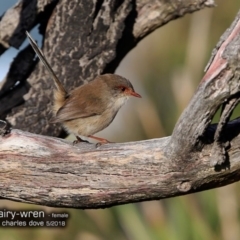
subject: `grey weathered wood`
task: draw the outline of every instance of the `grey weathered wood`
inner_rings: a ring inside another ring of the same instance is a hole
[[[231,142],[231,148],[228,152],[230,164],[214,169],[209,164],[211,157],[211,144],[206,144],[201,152],[195,152],[188,158],[180,162],[176,159],[168,158],[165,153],[171,137],[136,142],[107,144],[97,148],[95,144],[80,143],[74,146],[70,143],[61,139],[32,134],[18,130],[14,130],[9,134],[0,138],[0,158],[1,162],[0,173],[0,198],[29,203],[58,207],[87,208],[102,208],[127,203],[167,198],[205,190],[226,185],[240,180],[240,147],[240,120],[236,120],[228,124],[228,130],[225,137]],[[207,132],[206,140],[211,141],[216,126],[211,126]]]
[[[177,123],[174,129],[169,148],[168,153],[185,158],[190,153],[196,149],[201,150],[205,143],[203,142],[201,138],[206,130],[218,108],[226,101],[232,98],[239,98],[240,84],[240,77],[239,64],[240,58],[239,54],[240,48],[240,11],[231,26],[223,35],[220,40],[220,42],[214,50],[213,54],[204,76],[198,88],[186,109],[184,111]]]
[[[17,48],[19,48],[23,42],[26,38],[25,31],[31,29],[39,23],[39,19],[36,18],[40,18],[42,13],[47,12],[56,5],[57,1],[55,0],[34,0],[28,1],[20,0],[11,8],[6,11],[3,15],[0,20],[0,28],[1,32],[0,37],[0,55],[11,46]]]

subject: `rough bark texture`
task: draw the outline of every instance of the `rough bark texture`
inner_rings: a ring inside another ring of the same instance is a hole
[[[166,149],[171,137],[138,142],[115,144],[108,144],[98,147],[94,144],[81,143],[75,146],[61,139],[32,134],[18,130],[14,130],[0,139],[1,150],[0,155],[1,164],[0,185],[0,198],[23,202],[57,207],[88,208],[103,208],[121,204],[173,197],[222,186],[240,180],[240,161],[239,157],[240,151],[240,121],[236,120],[228,124],[226,139],[231,141],[231,148],[228,152],[230,163],[215,169],[209,166],[211,158],[211,144],[205,146],[202,151],[193,153],[191,157],[180,162],[166,156]],[[208,141],[212,140],[215,128],[211,126],[206,137]]]
[[[214,2],[210,0],[186,0],[182,1],[148,0],[97,0],[93,1],[83,0],[63,1],[46,0],[22,1],[5,13],[0,22],[1,31],[0,40],[1,48],[0,53],[10,46],[19,47],[25,38],[25,30],[31,30],[36,24],[40,23],[42,33],[46,32],[44,39],[44,52],[60,79],[69,90],[92,79],[99,74],[114,71],[124,56],[144,37],[162,25],[187,13],[214,6]],[[40,134],[59,136],[62,127],[47,123],[51,116],[51,107],[53,82],[48,76],[47,72],[41,64],[34,69],[35,62],[31,61],[25,67],[22,76],[17,79],[21,83],[15,88],[15,82],[8,78],[5,81],[6,86],[0,91],[0,105],[9,106],[0,109],[0,120],[6,117],[13,127]],[[33,68],[34,70],[26,82],[27,77]],[[23,64],[16,60],[15,66]]]
[[[239,56],[240,48],[240,11],[236,17],[230,28],[226,30],[217,46],[214,50],[207,68],[205,69],[206,73],[201,82],[196,92],[188,106],[183,113],[175,126],[169,147],[169,153],[184,157],[195,149],[201,150],[205,143],[201,139],[207,127],[210,123],[214,115],[221,105],[233,98],[239,99],[240,83],[240,73],[239,68],[240,54]]]

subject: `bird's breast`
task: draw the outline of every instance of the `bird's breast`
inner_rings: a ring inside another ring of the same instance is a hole
[[[102,114],[92,116],[84,118],[80,118],[69,121],[64,122],[64,125],[67,130],[71,133],[78,135],[87,136],[92,135],[106,128],[114,119],[117,113],[121,107],[126,101],[128,99],[124,98],[120,98],[112,104],[109,104],[106,109]]]

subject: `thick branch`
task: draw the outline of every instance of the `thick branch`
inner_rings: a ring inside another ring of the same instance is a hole
[[[184,158],[193,151],[200,150],[206,144],[202,141],[202,137],[208,126],[211,122],[214,115],[221,105],[228,100],[234,98],[239,99],[240,83],[240,72],[239,68],[240,54],[239,56],[240,48],[240,11],[236,17],[230,28],[226,30],[217,46],[207,67],[205,76],[203,78],[196,92],[188,106],[184,111],[174,129],[169,147],[168,154],[175,156],[180,156]]]
[[[55,0],[33,0],[29,1],[23,0],[18,1],[13,7],[7,10],[3,15],[0,20],[0,55],[11,46],[17,48],[19,48],[23,42],[26,38],[25,31],[30,29],[34,27],[34,26],[38,24],[37,18],[39,18],[44,11],[47,11],[46,7],[47,7],[58,2]]]
[[[2,198],[17,201],[59,207],[88,208],[102,208],[127,203],[172,197],[218,187],[240,180],[240,161],[239,157],[240,151],[239,147],[240,141],[240,121],[236,120],[229,124],[226,139],[232,143],[229,153],[231,164],[217,171],[209,166],[211,145],[206,145],[201,153],[195,153],[183,162],[176,165],[175,159],[170,159],[165,156],[165,150],[171,137],[138,142],[104,145],[98,148],[93,144],[81,143],[75,147],[63,140],[29,133],[14,129],[10,134],[0,138],[1,149],[0,154],[1,163],[0,186],[0,194]],[[207,140],[212,139],[215,127],[210,127],[207,132]]]

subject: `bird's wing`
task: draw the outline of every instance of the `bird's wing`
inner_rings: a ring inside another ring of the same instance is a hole
[[[91,116],[98,115],[102,114],[105,109],[105,107],[102,98],[100,98],[99,94],[95,92],[90,91],[86,92],[85,86],[80,88],[72,94],[69,97],[65,102],[63,106],[58,110],[52,122],[60,122],[72,120],[80,118],[86,118]],[[84,98],[80,96],[84,95]]]

